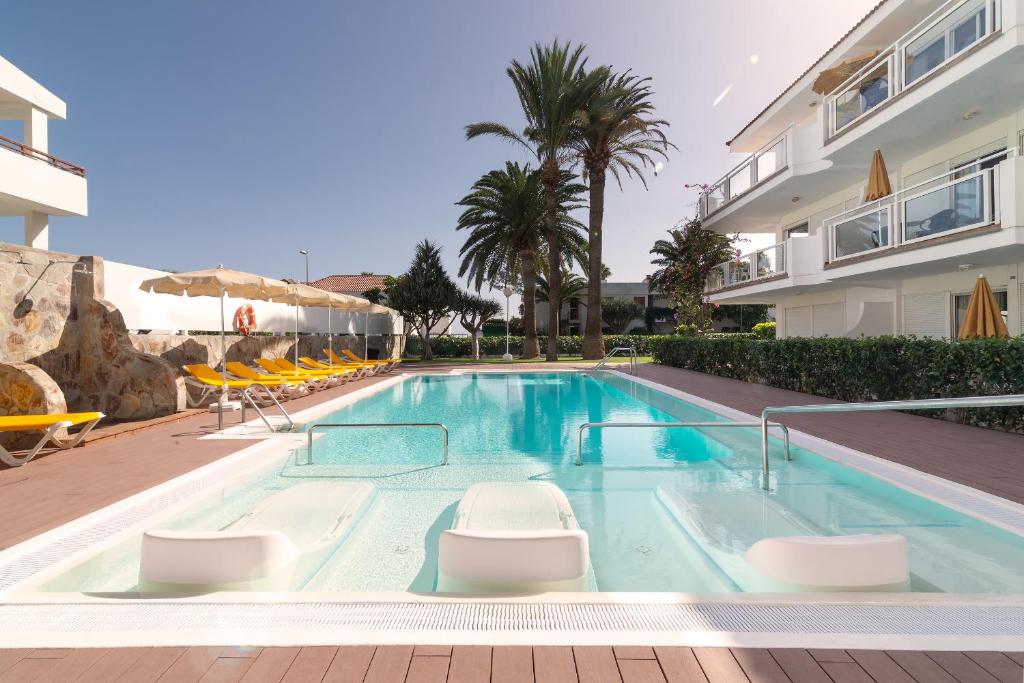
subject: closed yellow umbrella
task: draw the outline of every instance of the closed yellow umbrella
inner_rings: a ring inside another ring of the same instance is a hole
[[[812,90],[821,95],[829,94],[851,77],[879,54],[878,50],[874,50],[847,58],[840,61],[829,68],[822,71],[812,85]]]
[[[864,200],[866,202],[876,200],[891,195],[892,191],[886,166],[880,150],[876,149],[873,155],[871,164],[866,192]]]
[[[965,316],[958,332],[958,339],[993,338],[991,337],[1008,338],[1009,333],[994,295],[984,275],[979,275],[977,282],[970,298]]]

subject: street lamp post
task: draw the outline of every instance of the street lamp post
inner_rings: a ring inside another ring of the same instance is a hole
[[[506,298],[506,305],[505,309],[506,315],[506,351],[503,357],[503,361],[510,362],[514,359],[510,352],[510,298],[514,291],[512,287],[507,284],[502,291]]]
[[[309,250],[299,250],[299,254],[305,256],[305,284],[309,285]]]

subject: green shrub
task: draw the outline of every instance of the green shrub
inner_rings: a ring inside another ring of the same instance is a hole
[[[762,322],[753,326],[751,331],[759,339],[776,339],[776,322],[772,321],[768,322]]]
[[[443,358],[471,357],[470,340],[468,336],[440,336],[431,338],[431,344],[435,358]],[[651,352],[651,340],[659,338],[655,335],[639,334],[631,335],[605,335],[604,340],[607,351],[617,347],[634,347],[640,356],[649,356]],[[481,356],[502,356],[505,352],[505,337],[503,336],[485,337],[480,338]],[[559,354],[567,356],[582,356],[582,336],[559,336]],[[423,342],[414,334],[407,339],[405,354],[410,357],[418,356]],[[515,356],[521,355],[523,340],[522,336],[510,336],[509,351]],[[546,335],[539,336],[542,355],[546,344]]]
[[[748,336],[729,335],[715,337],[651,337],[651,350],[655,361],[667,365],[845,401],[881,401],[1005,394],[1024,394],[1024,337],[950,342],[939,339],[922,339],[910,337],[752,339]],[[951,417],[963,423],[1024,433],[1024,408],[977,408],[949,412]],[[947,417],[939,411],[920,411],[924,416]]]

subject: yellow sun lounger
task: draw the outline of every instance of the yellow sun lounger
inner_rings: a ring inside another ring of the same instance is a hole
[[[343,366],[326,364],[309,357],[300,357],[299,360],[304,364],[315,370],[324,370],[345,373],[347,377],[350,376],[352,380],[360,379],[372,373],[373,368],[354,364],[348,364]]]
[[[401,361],[401,359],[377,359],[379,360],[364,359],[357,355],[349,349],[344,349],[342,352],[346,357],[353,362],[366,363],[373,363],[385,367],[389,370],[397,366]]]
[[[261,358],[256,361],[264,370],[281,375],[285,377],[301,379],[310,383],[310,386],[318,390],[334,386],[342,381],[341,376],[336,373],[317,371],[308,371],[296,368],[290,363],[282,364],[279,359],[269,359]]]
[[[226,363],[226,370],[231,374],[240,379],[262,384],[268,382],[282,387],[282,392],[289,398],[305,394],[309,388],[306,380],[293,376],[285,376],[278,374],[266,374],[260,373],[242,363],[236,361]]]
[[[239,395],[248,391],[256,385],[262,385],[275,398],[282,398],[285,388],[291,386],[286,380],[274,380],[226,379],[216,370],[204,364],[193,364],[182,366],[189,376],[185,378],[187,384],[199,387],[202,391],[201,396],[194,401],[188,396],[189,405],[196,406],[201,405],[210,394],[224,395],[225,400],[230,399],[232,395]],[[251,392],[249,396],[254,400],[258,397]]]
[[[43,432],[42,439],[24,456],[15,456],[0,445],[0,462],[12,467],[20,466],[34,458],[46,444],[52,442],[58,449],[70,449],[80,444],[84,438],[105,415],[99,412],[84,412],[43,415],[0,416],[0,432],[35,431]],[[56,435],[59,430],[76,425],[85,425],[73,438],[61,439]]]
[[[377,362],[352,361],[340,357],[329,348],[325,348],[324,352],[332,366],[356,368],[365,368],[372,373],[382,372],[385,369]]]

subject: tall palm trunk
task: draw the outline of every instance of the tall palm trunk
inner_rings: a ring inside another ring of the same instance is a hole
[[[524,336],[522,358],[527,359],[537,358],[540,354],[536,321],[536,285],[537,279],[535,256],[532,248],[520,249],[520,254],[524,293],[523,294],[523,314]]]
[[[561,298],[561,250],[560,239],[557,227],[557,188],[560,177],[560,170],[555,159],[548,159],[544,164],[541,178],[545,188],[546,210],[545,222],[548,247],[548,295],[549,303],[547,350],[545,359],[549,362],[558,362],[558,344]]]
[[[584,359],[601,359],[605,353],[602,329],[602,299],[601,295],[603,222],[605,185],[606,179],[605,166],[597,165],[589,170],[589,219],[588,280],[586,324],[582,350]]]

